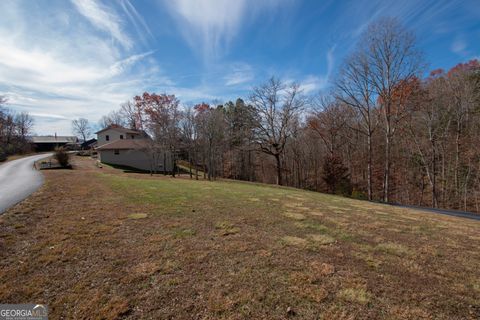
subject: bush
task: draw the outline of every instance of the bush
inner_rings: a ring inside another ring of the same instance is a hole
[[[69,154],[62,148],[56,148],[55,151],[54,157],[62,167],[68,167],[69,165]]]
[[[357,189],[354,189],[351,196],[352,198],[360,200],[367,200],[368,198],[367,194],[364,193],[366,192],[363,192]]]
[[[335,194],[339,194],[345,196],[350,196],[352,192],[352,187],[349,174],[348,169],[343,163],[342,159],[338,156],[328,156],[324,158],[323,171],[323,179],[327,185],[330,193]]]
[[[3,148],[0,147],[0,162],[6,161],[7,159],[7,155],[3,149]]]

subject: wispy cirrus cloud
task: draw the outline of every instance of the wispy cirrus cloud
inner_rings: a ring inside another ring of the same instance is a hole
[[[455,53],[462,56],[466,56],[468,54],[467,51],[467,43],[463,37],[459,36],[457,36],[453,42],[451,46],[451,50]]]
[[[319,76],[317,75],[307,75],[304,79],[300,81],[300,87],[303,91],[303,93],[308,94],[324,90],[328,87],[332,73],[334,69],[335,61],[335,50],[336,46],[332,46],[327,52],[325,57],[327,66],[327,70],[325,74]]]
[[[397,18],[409,28],[413,30],[420,36],[426,38],[433,37],[438,34],[452,32],[465,27],[465,23],[473,18],[480,18],[479,11],[473,10],[464,10],[468,5],[464,4],[469,0],[426,0],[422,1],[408,0],[403,1],[389,0],[379,0],[359,1],[351,0],[342,3],[342,13],[336,21],[336,28],[342,31],[342,36],[347,39],[356,38],[362,33],[371,22],[381,17],[393,17]]]
[[[254,80],[255,76],[253,69],[250,65],[243,63],[238,63],[233,65],[232,69],[230,71],[224,78],[226,86],[234,86],[242,84],[248,83]]]
[[[121,24],[121,20],[117,14],[111,9],[102,5],[98,2],[94,0],[72,0],[72,1],[79,13],[87,19],[98,29],[108,33],[126,48],[132,48],[133,43],[129,36],[122,30]]]
[[[175,20],[184,38],[194,50],[199,50],[206,60],[220,56],[223,50],[227,49],[229,44],[237,34],[242,26],[258,13],[268,9],[273,13],[276,7],[284,5],[288,1],[272,1],[238,0],[234,1],[226,0],[204,0],[200,1],[192,0],[178,0],[174,1],[164,0],[163,3]]]
[[[134,26],[138,35],[144,44],[146,44],[147,40],[146,34],[151,39],[155,38],[151,30],[147,24],[144,18],[140,15],[136,9],[129,0],[121,0],[119,3],[123,10],[126,14],[129,20]]]

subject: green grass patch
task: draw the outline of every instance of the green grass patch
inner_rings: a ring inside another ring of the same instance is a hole
[[[331,244],[335,242],[335,238],[332,237],[327,235],[321,234],[312,234],[308,235],[311,240],[316,243],[322,245],[326,245]]]
[[[340,291],[336,296],[343,300],[349,302],[358,303],[363,305],[368,303],[370,301],[371,297],[371,296],[365,289],[361,288],[348,288]]]
[[[328,235],[333,238],[335,238],[339,240],[351,242],[356,240],[358,238],[354,234],[344,231],[337,226],[333,227],[329,227],[325,225],[314,220],[306,220],[300,222],[294,223],[297,227],[319,232],[321,234]]]
[[[283,213],[284,216],[295,220],[305,220],[306,218],[306,216],[300,213],[292,212],[288,211]]]
[[[128,217],[128,218],[136,220],[139,219],[143,219],[148,217],[148,215],[144,213],[133,213],[135,214],[130,214]]]
[[[308,243],[309,242],[305,239],[299,237],[291,236],[285,236],[281,238],[281,241],[283,244],[297,246],[306,246]]]
[[[407,247],[403,245],[397,243],[389,242],[385,242],[387,243],[382,243],[376,246],[376,250],[386,253],[399,256],[411,255],[412,251]]]
[[[177,228],[173,230],[173,234],[175,238],[182,238],[191,237],[196,235],[196,231],[192,229]]]
[[[306,220],[298,223],[296,223],[296,226],[303,228],[305,228],[317,231],[325,234],[332,233],[333,231],[331,230],[326,226],[318,222],[310,220]]]
[[[221,222],[217,222],[215,225],[215,228],[218,232],[220,235],[225,236],[236,234],[240,232],[240,229],[229,222],[225,221]]]
[[[376,269],[380,267],[382,263],[379,259],[375,258],[374,254],[362,252],[359,251],[354,253],[354,256],[364,261],[368,267],[373,268],[371,269]]]

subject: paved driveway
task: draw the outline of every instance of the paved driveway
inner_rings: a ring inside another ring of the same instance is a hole
[[[0,213],[2,213],[12,206],[26,198],[40,187],[43,182],[43,177],[41,173],[33,168],[34,161],[50,156],[52,154],[41,154],[10,161],[0,165]]]

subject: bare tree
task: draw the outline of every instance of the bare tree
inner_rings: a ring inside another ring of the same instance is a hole
[[[3,107],[7,102],[6,96],[0,96],[0,161],[4,161],[8,155],[12,154],[25,152],[29,147],[26,137],[30,134],[33,127],[33,118],[26,112],[17,113],[4,107]]]
[[[371,68],[366,53],[360,50],[359,49],[345,60],[342,66],[338,77],[335,83],[335,92],[336,98],[351,108],[356,113],[358,120],[351,124],[351,128],[366,137],[367,141],[367,192],[369,201],[373,199],[372,182],[372,168],[373,164],[372,149],[373,149],[372,142],[373,135],[378,125],[378,118],[375,112],[375,99],[374,88],[370,79],[371,73]]]
[[[340,101],[327,96],[322,97],[318,97],[314,100],[316,109],[307,119],[307,124],[309,129],[313,130],[322,141],[329,152],[331,157],[335,155],[345,142],[343,139],[341,139],[347,125],[348,125],[349,109]]]
[[[211,107],[207,104],[203,103],[195,106],[197,113],[196,118],[196,122],[200,136],[200,140],[203,144],[206,155],[206,161],[208,165],[207,176],[209,180],[216,179],[218,174],[217,165],[217,156],[219,149],[219,147],[223,141],[224,135],[223,136],[224,128],[224,120],[223,107],[221,106],[214,108]]]
[[[302,95],[298,84],[288,85],[273,77],[262,85],[254,88],[250,98],[254,115],[255,123],[256,142],[259,146],[261,151],[275,158],[277,177],[277,184],[282,186],[282,165],[281,158],[284,152],[287,141],[294,132],[297,127],[298,118],[306,103],[306,98]]]
[[[252,107],[239,98],[235,102],[229,101],[224,105],[225,113],[225,124],[226,128],[225,133],[227,152],[228,175],[231,178],[245,180],[252,180],[254,176],[253,168],[254,154],[256,147],[253,134],[254,126],[253,112],[251,111]]]
[[[126,123],[126,119],[125,119],[120,111],[114,111],[116,110],[112,111],[107,115],[102,116],[99,121],[98,123],[101,128],[104,128],[113,125],[123,126],[127,125]]]
[[[130,101],[126,101],[126,102],[120,105],[119,115],[123,118],[123,122],[131,129],[141,129],[141,126],[139,124],[139,119],[141,116],[138,109],[135,104]]]
[[[422,70],[423,66],[422,56],[420,52],[417,48],[414,34],[406,29],[395,18],[382,18],[371,24],[361,38],[359,50],[364,52],[369,68],[368,78],[380,103],[383,116],[385,135],[385,157],[383,191],[383,201],[389,202],[389,186],[391,161],[390,157],[392,141],[396,132],[397,125],[405,115],[404,109],[396,102],[395,97],[396,92],[401,88],[402,83],[407,83],[418,76]]]
[[[87,139],[91,134],[91,130],[90,125],[88,121],[89,120],[84,118],[80,118],[78,119],[74,119],[72,122],[72,129],[74,133],[81,136],[83,140],[84,141],[88,140]]]
[[[16,115],[15,116],[15,121],[19,137],[23,140],[31,133],[34,123],[33,119],[29,114],[25,112],[22,112]]]
[[[194,177],[193,176],[192,171],[192,166],[196,167],[195,168],[195,176],[198,181],[198,169],[196,165],[196,147],[198,136],[197,126],[195,124],[195,115],[194,111],[192,107],[189,106],[185,108],[182,119],[181,126],[182,139],[187,150],[188,156],[189,170],[190,178]]]

